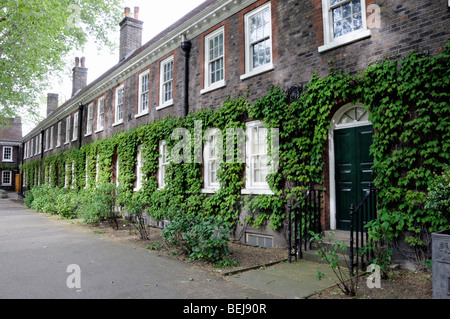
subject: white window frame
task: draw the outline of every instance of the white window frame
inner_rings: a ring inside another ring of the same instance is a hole
[[[116,172],[116,186],[119,187],[120,185],[119,179],[120,169],[120,161],[119,156],[117,156],[115,165],[116,167],[115,166]]]
[[[158,168],[158,189],[164,189],[166,185],[165,182],[166,174],[166,170],[169,163],[170,162],[167,148],[167,144],[165,140],[161,140],[159,144],[159,152],[160,156],[158,160],[159,161]],[[165,162],[164,160],[165,157]]]
[[[114,114],[114,118],[115,122],[114,122],[113,126],[118,125],[123,123],[124,113],[124,92],[125,94],[124,88],[124,84],[122,84],[115,89],[115,99]],[[123,103],[119,104],[119,92],[122,91],[122,102]],[[121,106],[121,111],[120,113],[119,110],[119,106]],[[121,112],[121,117],[120,118],[120,114]]]
[[[25,142],[24,147],[24,151],[23,155],[24,159],[27,159],[28,146],[28,142]]]
[[[62,122],[60,122],[62,121],[58,122],[57,129],[57,141],[56,146],[57,148],[61,146],[62,130]]]
[[[76,141],[78,137],[78,125],[79,121],[78,120],[79,114],[80,113],[76,112],[73,117],[74,120],[72,121],[74,122],[73,127],[72,141]]]
[[[143,176],[142,171],[142,166],[143,161],[142,152],[142,145],[139,145],[137,151],[137,155],[136,174],[136,186],[134,189],[135,192],[140,190],[142,187]]]
[[[217,172],[220,166],[221,161],[220,158],[224,154],[221,154],[220,147],[218,143],[223,143],[223,140],[220,135],[220,130],[214,128],[210,128],[205,133],[206,140],[205,142],[203,155],[204,161],[203,167],[204,173],[204,187],[202,190],[203,193],[213,193],[217,191],[220,187],[220,182],[217,177]],[[211,179],[211,168],[210,164],[213,160],[216,165],[216,180],[214,183]],[[214,145],[214,150],[215,156],[211,158],[211,137],[214,137],[215,144]]]
[[[39,153],[39,136],[36,136],[35,139],[35,155],[38,155]]]
[[[31,138],[30,141],[29,156],[29,157],[33,157],[34,156],[33,152],[34,148],[33,150],[34,144],[34,138]]]
[[[139,74],[139,78],[138,103],[138,113],[134,116],[137,117],[142,116],[147,114],[149,113],[150,99],[150,72],[151,71],[147,70]],[[143,80],[146,76],[148,79],[148,87],[147,91],[142,91]],[[145,109],[143,107],[143,101],[144,103],[143,95],[146,94],[147,96],[147,105]]]
[[[13,147],[11,146],[4,146],[3,149],[2,161],[5,162],[13,162]],[[9,158],[6,158],[5,156],[7,148],[9,150],[10,150],[9,154]]]
[[[224,26],[219,28],[205,37],[205,50],[204,83],[204,89],[199,92],[203,94],[226,86],[225,73],[226,68],[225,57],[225,30]],[[222,48],[223,52],[221,56],[215,58],[216,61],[222,58],[223,62],[223,78],[211,84],[211,66],[210,53],[209,55],[211,49],[210,44],[210,40],[217,37],[221,35],[222,33],[223,39]]]
[[[42,150],[42,141],[43,143],[42,138],[42,134],[39,134],[37,137],[37,138],[39,142],[38,150],[38,154],[41,154]]]
[[[319,52],[325,52],[329,50],[361,40],[367,38],[371,36],[371,30],[367,28],[367,24],[366,13],[367,9],[365,0],[360,0],[361,6],[362,28],[338,37],[334,38],[334,28],[333,21],[332,10],[335,6],[331,7],[330,4],[330,0],[322,0],[323,27],[324,33],[324,45],[320,46],[318,49]],[[342,5],[342,4],[351,0],[344,0],[336,6]]]
[[[71,123],[71,116],[69,115],[66,119],[66,128],[65,143],[63,144],[68,144],[70,141],[70,131],[71,127],[70,129]]]
[[[46,129],[45,132],[45,139],[44,148],[44,152],[48,151],[49,141],[49,129]]]
[[[2,186],[12,186],[12,171],[2,171]],[[5,182],[5,173],[7,173],[9,180],[9,182]]]
[[[86,127],[86,132],[85,136],[88,136],[92,134],[93,118],[93,103],[89,103],[87,109]]]
[[[52,125],[50,128],[50,135],[49,142],[49,146],[48,150],[52,150],[53,148],[54,131],[54,126]]]
[[[271,7],[271,3],[269,2],[263,5],[248,13],[244,16],[245,44],[245,74],[240,77],[241,80],[244,80],[253,76],[270,71],[274,69],[273,58],[273,45],[272,28]],[[253,44],[250,39],[250,21],[252,17],[259,14],[267,9],[269,10],[270,24],[269,30],[270,30],[269,34],[264,38],[270,39],[270,56],[271,60],[270,62],[255,68],[253,66],[253,57],[252,48]]]
[[[251,133],[254,128],[265,128],[265,125],[260,121],[246,122],[246,170],[245,189],[242,190],[241,194],[273,194],[267,182],[253,182],[254,175],[253,162],[253,156],[260,156],[261,154],[253,154]],[[269,162],[268,149],[268,142],[266,137],[266,150],[267,166],[268,174],[270,174],[271,170]]]
[[[104,95],[97,100],[97,127],[95,132],[97,133],[103,130],[104,126],[104,116],[105,104],[105,100]]]
[[[173,105],[174,80],[174,74],[175,70],[174,65],[174,58],[175,57],[171,56],[161,62],[160,65],[160,83],[159,106],[156,107],[156,111],[166,107]],[[166,65],[170,64],[171,62],[172,64],[172,77],[170,80],[164,81],[164,74],[165,74],[164,70]],[[172,87],[171,91],[172,91],[171,99],[165,99],[165,92],[164,88],[167,83],[171,83]]]

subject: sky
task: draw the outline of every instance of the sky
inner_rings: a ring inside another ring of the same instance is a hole
[[[142,44],[147,42],[160,32],[168,27],[206,0],[123,0],[123,7],[129,7],[133,16],[134,7],[139,7],[139,20],[143,21],[143,33]],[[94,44],[88,44],[84,50],[75,50],[70,54],[74,56],[68,61],[74,61],[68,65],[68,69],[73,69],[75,57],[85,57],[88,70],[88,84],[96,79],[113,66],[118,63],[119,59],[118,54],[118,44],[116,50],[111,53],[109,49],[99,52]],[[49,92],[45,92],[45,96],[49,93],[55,93],[59,94],[60,103],[66,101],[71,97],[72,83],[71,76],[66,75],[61,78],[53,78]],[[23,137],[38,123],[30,123],[25,119],[23,119]],[[42,104],[40,111],[41,116],[46,117],[46,105]],[[119,42],[119,24],[116,33],[112,36],[114,41]]]

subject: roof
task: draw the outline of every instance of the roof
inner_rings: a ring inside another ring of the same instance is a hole
[[[21,119],[22,118],[19,117],[15,118],[10,118],[6,120],[9,120],[9,125],[0,125],[0,141],[15,142],[21,142],[22,138],[22,124]]]

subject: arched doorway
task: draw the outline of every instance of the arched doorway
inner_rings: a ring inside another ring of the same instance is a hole
[[[372,143],[373,131],[372,125],[369,121],[369,113],[360,102],[355,104],[347,104],[341,107],[335,114],[332,119],[329,135],[330,209],[330,229],[348,230],[350,226],[350,204],[356,205],[362,200],[374,178],[372,170],[373,162],[373,158],[370,153],[370,147]]]

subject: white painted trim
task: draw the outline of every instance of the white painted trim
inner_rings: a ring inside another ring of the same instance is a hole
[[[138,113],[134,116],[136,117],[148,114],[150,105],[150,91],[151,87],[150,76],[150,70],[148,69],[139,74],[138,89]],[[142,80],[144,76],[145,76],[148,75],[149,77],[149,90],[148,92],[149,96],[147,108],[146,110],[142,110]]]
[[[252,11],[248,13],[244,16],[244,23],[245,45],[245,74],[241,75],[240,79],[243,80],[248,78],[268,71],[273,70],[273,46],[272,27],[271,4],[269,1],[268,3],[264,4]],[[269,38],[271,42],[271,62],[263,65],[253,69],[252,62],[252,56],[250,48],[251,42],[250,44],[249,23],[249,19],[253,16],[267,9],[269,9],[270,23],[270,33]]]
[[[173,55],[169,57],[160,62],[160,66],[159,71],[160,75],[159,96],[159,106],[156,107],[156,111],[157,110],[173,105],[173,94],[175,86],[174,87],[175,81],[174,83],[175,73],[175,68],[174,57]],[[164,100],[163,88],[164,86],[164,67],[167,63],[168,64],[172,62],[173,63],[172,76],[172,99],[165,101]]]
[[[338,125],[337,123],[343,114],[353,108],[358,107],[364,107],[363,103],[357,103],[353,104],[349,103],[341,107],[333,116],[328,133],[328,142],[329,164],[329,172],[330,206],[330,229],[335,230],[337,225],[336,216],[336,194],[335,171],[335,161],[334,138],[334,131],[336,130],[355,127],[362,126],[371,125],[370,121],[365,121],[349,123],[344,125]]]
[[[331,0],[322,0],[323,27],[324,45],[318,47],[318,52],[325,52],[329,50],[361,40],[367,38],[371,36],[371,30],[367,29],[366,16],[366,5],[365,0],[361,0],[361,6],[362,28],[339,37],[334,38],[333,31],[333,27],[331,10],[329,2]]]
[[[226,50],[225,49],[225,40],[226,42],[225,33],[225,29],[223,26],[205,36],[204,45],[205,50],[204,59],[204,89],[199,93],[203,94],[210,91],[217,89],[217,88],[225,86],[225,74],[226,70],[225,55]],[[209,43],[210,39],[219,35],[223,33],[223,53],[222,57],[223,61],[223,66],[224,78],[221,80],[214,83],[210,83],[210,65],[209,54],[210,48]]]

